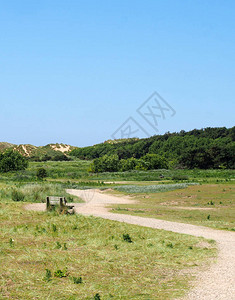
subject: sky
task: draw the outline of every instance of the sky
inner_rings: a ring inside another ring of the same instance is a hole
[[[0,0],[0,141],[23,144],[45,145],[49,143],[65,143],[81,147],[96,144],[112,138],[142,137],[169,132],[187,131],[196,128],[234,126],[235,99],[235,0],[205,0],[105,0],[75,0],[41,0],[37,1],[25,0]]]

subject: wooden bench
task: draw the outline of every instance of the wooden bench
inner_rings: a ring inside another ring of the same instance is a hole
[[[72,205],[68,205],[65,197],[47,196],[46,201],[46,207],[48,211],[51,211],[56,209],[57,208],[58,208],[60,213],[73,214],[74,212],[74,206]]]

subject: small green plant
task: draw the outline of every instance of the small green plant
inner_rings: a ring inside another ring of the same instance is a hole
[[[60,242],[57,241],[56,244],[56,249],[60,249],[62,246],[60,243]]]
[[[171,242],[166,245],[168,248],[173,248],[174,246]]]
[[[68,276],[67,269],[67,268],[64,270],[58,269],[58,270],[54,272],[54,276],[59,278],[66,277]]]
[[[130,234],[123,234],[123,240],[129,243],[132,243],[132,240],[130,236],[128,235]]]
[[[211,200],[212,201],[208,202],[208,205],[214,205],[214,202]]]
[[[82,282],[82,277],[72,277],[74,284],[81,284]]]
[[[67,198],[66,196],[67,202],[72,203],[70,202],[74,202],[74,198],[70,196],[68,196]]]
[[[114,246],[115,250],[118,250],[118,245],[116,243]]]
[[[13,247],[14,245],[14,241],[11,237],[9,240],[10,247]]]
[[[101,300],[101,298],[99,294],[100,293],[96,293],[94,297],[94,300]]]
[[[212,216],[208,215],[207,218],[207,220],[210,220],[210,217]]]
[[[17,202],[20,201],[24,201],[25,196],[24,193],[18,190],[14,189],[12,192],[12,200]]]
[[[57,226],[54,224],[52,224],[52,231],[55,232],[57,231]]]
[[[49,282],[51,280],[52,276],[51,271],[48,269],[46,269],[46,274],[44,278],[44,282],[45,281]]]
[[[63,250],[68,250],[67,245],[65,242],[63,245]]]

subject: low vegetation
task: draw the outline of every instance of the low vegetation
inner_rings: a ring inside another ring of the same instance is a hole
[[[0,196],[1,202],[6,200],[9,201],[11,200],[16,202],[20,202],[39,203],[46,202],[46,196],[57,196],[66,197],[68,202],[81,202],[80,199],[65,192],[65,190],[61,184],[37,183],[23,184],[21,183],[16,185],[11,183],[4,184],[0,184]]]
[[[216,251],[213,243],[200,238],[115,222],[92,217],[85,217],[77,215],[59,215],[54,212],[48,213],[27,211],[23,209],[24,203],[5,200],[0,203],[1,226],[0,231],[0,259],[5,262],[1,265],[0,278],[0,291],[2,299],[91,299],[172,299],[182,295],[187,288],[192,268],[196,268],[204,262],[215,255]]]
[[[196,185],[193,183],[176,183],[174,184],[169,184],[141,185],[125,185],[117,186],[114,188],[115,190],[127,193],[157,193],[170,191],[180,189],[184,189],[191,185]]]
[[[185,189],[174,190],[165,192],[163,191],[157,193],[151,189],[148,193],[148,186],[137,186],[135,187],[131,186],[131,191],[125,190],[121,192],[119,187],[115,188],[116,192],[120,195],[124,193],[132,196],[132,199],[138,201],[132,204],[116,205],[113,209],[114,213],[118,213],[136,215],[160,219],[206,226],[219,229],[235,231],[235,222],[234,218],[235,212],[235,188],[234,184],[222,184],[219,183],[215,184],[193,185]]]

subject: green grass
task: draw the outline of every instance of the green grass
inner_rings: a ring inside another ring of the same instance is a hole
[[[0,289],[1,299],[93,299],[95,294],[99,294],[102,299],[172,299],[183,295],[188,286],[190,271],[217,254],[213,243],[200,238],[115,222],[92,217],[85,217],[78,215],[59,215],[55,213],[47,213],[27,211],[23,209],[24,203],[7,201],[1,198],[0,207],[0,217],[1,221],[0,234],[0,258],[1,262],[0,281]],[[128,235],[131,239],[132,243],[126,241],[123,237]]]
[[[119,213],[131,214],[167,220],[201,225],[215,228],[235,231],[235,221],[234,217],[235,213],[235,185],[227,183],[228,184],[210,184],[189,186],[188,188],[179,190],[157,193],[140,193],[138,194],[118,192],[116,191],[111,193],[122,195],[131,195],[133,200],[137,200],[137,203],[114,206],[113,211]],[[139,190],[144,191],[144,187],[137,187]]]
[[[235,212],[234,193],[234,170],[169,170],[137,171],[93,174],[87,172],[91,162],[77,160],[65,162],[30,162],[28,170],[0,175],[0,258],[1,262],[0,281],[0,292],[2,299],[93,299],[97,293],[103,299],[171,299],[182,296],[187,289],[192,270],[203,264],[216,254],[215,245],[203,239],[179,234],[90,217],[84,217],[77,215],[59,215],[55,212],[47,213],[24,211],[25,202],[44,202],[48,195],[71,197],[65,192],[65,188],[113,188],[112,194],[127,195],[139,202],[126,205],[113,206],[114,213],[129,214],[195,224],[221,229],[235,230],[234,216]],[[39,167],[47,168],[48,176],[46,181],[37,181],[35,177],[36,172]],[[23,202],[12,202],[13,190],[23,195]],[[202,208],[205,210],[190,210],[193,208]],[[189,186],[192,182],[200,184]],[[115,182],[106,185],[106,181]],[[74,196],[74,201],[79,201]]]
[[[22,171],[5,173],[0,174],[0,181],[4,181],[9,180],[14,182],[27,181],[36,181],[36,173],[39,168],[45,168],[48,174],[48,178],[56,180],[65,179],[74,179],[78,180],[84,177],[86,178],[89,177],[88,169],[91,162],[79,160],[73,161],[62,161],[54,162],[56,161],[38,162],[29,162],[29,166],[26,170]]]
[[[89,161],[77,159],[73,161],[65,161],[29,162],[28,170],[1,174],[0,175],[0,181],[10,180],[15,182],[24,181],[35,181],[36,179],[35,175],[38,168],[45,168],[48,174],[48,178],[52,180],[59,180],[64,181],[69,180],[75,182],[80,181],[137,181],[141,182],[156,181],[183,182],[196,182],[203,183],[230,182],[235,180],[235,170],[197,170],[199,169],[191,170],[156,170],[142,171],[136,170],[124,172],[111,172],[99,173],[97,174],[88,172],[91,162]],[[163,174],[164,179],[159,177]]]
[[[82,202],[82,200],[75,196],[72,197],[70,194],[66,193],[64,189],[61,184],[55,184],[44,182],[40,183],[30,183],[26,184],[20,183],[16,184],[12,183],[0,183],[0,197],[1,201],[7,201],[11,200],[15,201],[32,202],[36,203],[39,202],[46,202],[46,196],[53,196],[66,197],[68,202]]]
[[[164,170],[160,170],[138,171],[136,170],[124,172],[111,172],[113,173],[108,172],[96,174],[91,174],[89,178],[94,180],[113,181],[163,181],[160,177],[162,174],[164,177],[164,181],[190,181],[203,183],[214,182],[229,182],[235,179],[235,170],[202,170],[198,169],[190,170],[168,170],[162,169]]]

